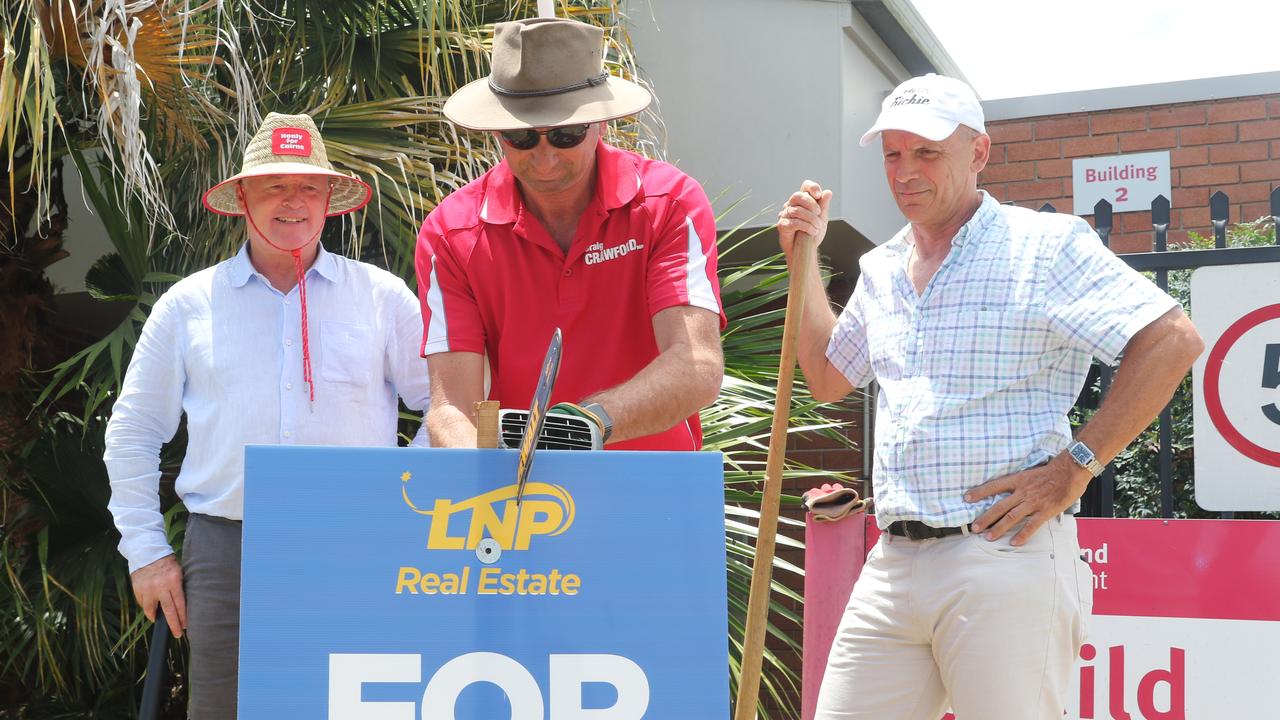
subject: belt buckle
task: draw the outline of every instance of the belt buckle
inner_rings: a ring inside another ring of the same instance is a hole
[[[923,523],[916,521],[904,521],[903,526],[904,535],[911,540],[918,541],[932,538],[933,536],[928,531],[928,526]]]

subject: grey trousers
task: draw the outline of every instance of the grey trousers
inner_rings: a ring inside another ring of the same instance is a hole
[[[182,559],[188,619],[187,634],[191,651],[188,708],[188,720],[234,720],[237,716],[237,694],[242,522],[192,513],[188,519]]]

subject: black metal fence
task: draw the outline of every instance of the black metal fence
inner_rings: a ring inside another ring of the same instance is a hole
[[[1169,250],[1170,200],[1158,195],[1151,206],[1154,252],[1118,254],[1120,258],[1136,270],[1154,272],[1156,285],[1168,292],[1170,270],[1189,270],[1205,266],[1262,263],[1275,263],[1280,274],[1280,230],[1276,235],[1275,244],[1261,247],[1228,247],[1229,196],[1220,190],[1210,197],[1210,214],[1215,247],[1210,249]],[[1158,476],[1160,489],[1160,517],[1172,518],[1175,511],[1173,459],[1173,418],[1167,405],[1159,416]],[[1116,482],[1114,468],[1109,465],[1099,481],[1092,484],[1082,499],[1082,515],[1098,517],[1114,517]],[[1089,407],[1104,398],[1113,378],[1113,368],[1096,363],[1079,404]],[[1104,244],[1108,244],[1113,230],[1113,207],[1103,199],[1094,206],[1094,227]],[[1280,229],[1280,186],[1270,194],[1270,216]],[[1095,401],[1090,400],[1088,390],[1096,380],[1100,391]],[[1046,204],[1041,211],[1056,211],[1052,205]],[[1230,519],[1234,513],[1221,513],[1221,517]]]

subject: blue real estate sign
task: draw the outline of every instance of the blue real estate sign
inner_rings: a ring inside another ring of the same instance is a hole
[[[337,720],[567,720],[712,719],[729,717],[722,460],[718,453],[538,452],[520,505],[515,504],[516,451],[458,450],[268,447],[247,448],[239,701],[240,720],[298,717]]]

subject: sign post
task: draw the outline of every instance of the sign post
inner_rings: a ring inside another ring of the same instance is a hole
[[[729,701],[722,458],[718,453],[541,452],[517,507],[514,450],[306,448],[252,446],[246,452],[239,716],[243,720],[289,717],[398,720],[636,720],[659,717],[728,718]]]

